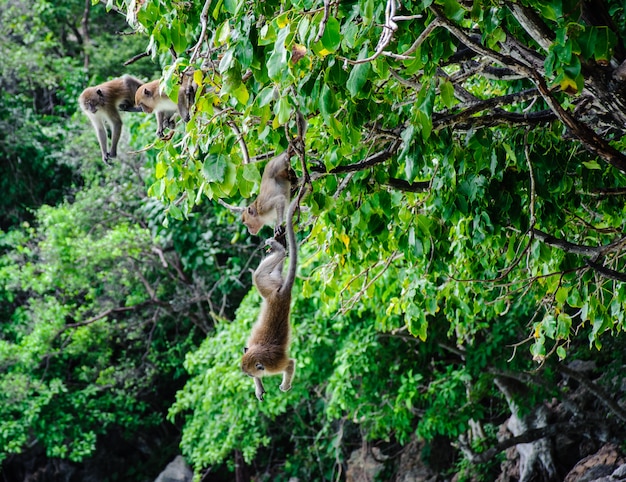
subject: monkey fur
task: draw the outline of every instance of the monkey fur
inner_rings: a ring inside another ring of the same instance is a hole
[[[287,276],[283,279],[282,270],[286,255],[285,248],[272,237],[265,242],[271,247],[271,252],[259,265],[253,276],[253,282],[264,299],[259,317],[254,326],[243,355],[241,365],[242,370],[255,380],[255,396],[262,402],[265,391],[261,378],[266,375],[283,374],[282,382],[279,388],[283,391],[290,390],[297,360],[288,357],[288,349],[290,342],[290,313],[291,293],[296,274],[297,262],[297,246],[293,225],[293,216],[300,199],[299,196],[290,203],[287,215],[287,235],[289,250],[289,264]]]
[[[255,200],[242,212],[242,221],[246,226],[250,234],[256,235],[264,225],[274,223],[274,229],[275,237],[280,238],[285,234],[282,225],[284,218],[284,213],[290,199],[292,188],[296,183],[295,173],[291,168],[289,161],[290,157],[290,150],[288,149],[281,154],[272,159],[266,166],[262,176],[259,194]]]
[[[156,134],[159,139],[163,137],[165,128],[175,128],[175,117],[178,112],[178,106],[165,94],[161,92],[159,80],[154,80],[145,84],[138,88],[135,97],[135,104],[144,112],[149,114],[154,113],[157,119],[157,129]]]
[[[86,88],[79,97],[79,103],[81,108],[89,118],[95,130],[101,150],[102,158],[105,163],[110,159],[117,156],[117,146],[121,135],[122,123],[120,111],[140,112],[139,108],[135,107],[135,93],[143,82],[129,75],[124,76],[92,87]],[[108,151],[106,123],[111,128],[111,147]]]

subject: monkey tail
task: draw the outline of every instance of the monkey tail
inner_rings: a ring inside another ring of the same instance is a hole
[[[289,267],[287,276],[279,291],[283,294],[291,292],[293,284],[295,280],[297,265],[298,249],[293,226],[293,218],[296,210],[309,187],[307,183],[303,183],[297,196],[291,202],[288,209],[286,223],[289,252]]]

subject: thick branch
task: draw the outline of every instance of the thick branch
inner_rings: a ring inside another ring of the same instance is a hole
[[[337,166],[329,171],[330,174],[336,174],[363,170],[386,161],[392,157],[400,146],[403,140],[399,139],[395,139],[386,149],[370,156],[362,161],[357,163],[343,166]]]
[[[622,282],[626,282],[626,274],[617,271],[606,267],[602,265],[591,260],[586,260],[586,264],[599,274],[609,279]]]
[[[542,48],[547,52],[552,44],[554,36],[554,32],[550,30],[534,10],[516,3],[511,2],[507,2],[507,5],[516,19],[524,29],[533,39]]]
[[[389,178],[385,184],[390,187],[403,191],[412,192],[424,192],[428,190],[430,186],[430,181],[420,181],[411,183],[405,180],[394,178]]]
[[[626,244],[626,236],[608,244],[595,247],[575,244],[555,237],[537,229],[533,229],[532,232],[533,236],[539,240],[549,245],[560,249],[569,253],[596,258],[623,249]]]
[[[464,111],[454,115],[450,115],[440,118],[433,116],[433,128],[438,129],[448,127],[457,127],[463,130],[480,127],[490,127],[498,125],[535,125],[556,120],[554,113],[550,110],[528,113],[515,113],[499,110],[498,111],[485,115],[473,117],[471,112]]]
[[[555,237],[542,231],[533,228],[532,233],[534,237],[548,245],[562,250],[568,253],[593,257],[599,255],[601,247],[593,247],[575,244]]]
[[[533,80],[549,107],[554,111],[557,116],[583,144],[589,151],[602,158],[611,165],[622,172],[626,173],[626,157],[597,134],[589,127],[576,119],[560,105],[552,95],[543,78],[537,73],[533,72]]]
[[[494,446],[481,453],[476,454],[472,454],[471,458],[473,463],[483,463],[489,461],[499,453],[509,448],[520,444],[531,443],[546,437],[550,437],[558,434],[579,432],[587,428],[588,424],[574,424],[565,422],[528,430],[521,434],[501,441]]]

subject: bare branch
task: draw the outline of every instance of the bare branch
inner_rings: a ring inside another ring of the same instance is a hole
[[[586,260],[587,265],[593,269],[598,273],[603,276],[609,279],[622,282],[626,282],[626,273],[622,273],[604,266],[591,260]]]
[[[535,238],[550,246],[555,247],[571,254],[574,254],[593,257],[598,255],[600,251],[600,248],[575,244],[555,237],[542,231],[533,228],[532,233]]]
[[[190,58],[190,63],[193,63],[198,56],[200,48],[205,39],[208,26],[208,22],[209,8],[211,4],[211,0],[206,0],[200,15],[201,31],[198,41],[192,50],[192,54]]]
[[[402,143],[402,140],[398,138],[393,140],[391,144],[384,150],[372,155],[360,162],[353,164],[342,166],[337,166],[329,171],[330,174],[336,174],[363,170],[386,161],[394,155]]]
[[[431,181],[427,181],[409,182],[405,180],[394,178],[389,178],[385,184],[390,187],[403,191],[412,192],[424,192],[429,190]]]

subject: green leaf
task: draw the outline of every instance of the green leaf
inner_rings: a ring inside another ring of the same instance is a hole
[[[442,80],[439,87],[442,99],[446,107],[451,108],[456,102],[454,94],[454,86],[450,81],[446,80]]]
[[[582,163],[587,169],[594,170],[601,170],[602,168],[599,163],[595,160],[590,160],[592,161],[583,161]]]
[[[328,20],[325,26],[324,32],[321,39],[321,43],[323,47],[323,51],[322,55],[327,55],[336,51],[339,47],[341,42],[340,27],[340,23],[335,17],[331,16]]]
[[[285,41],[290,32],[289,26],[280,30],[274,44],[274,48],[267,63],[268,74],[271,79],[280,81],[289,70],[287,56],[287,52],[285,46]]]
[[[356,97],[360,94],[363,87],[367,80],[371,67],[369,62],[357,64],[352,69],[348,78],[347,87],[352,97]],[[358,60],[366,59],[368,55],[367,41],[359,53]]]
[[[219,155],[215,154],[210,154],[205,160],[203,164],[202,173],[206,181],[218,183],[222,182],[225,178],[226,168],[226,163],[224,159]]]

